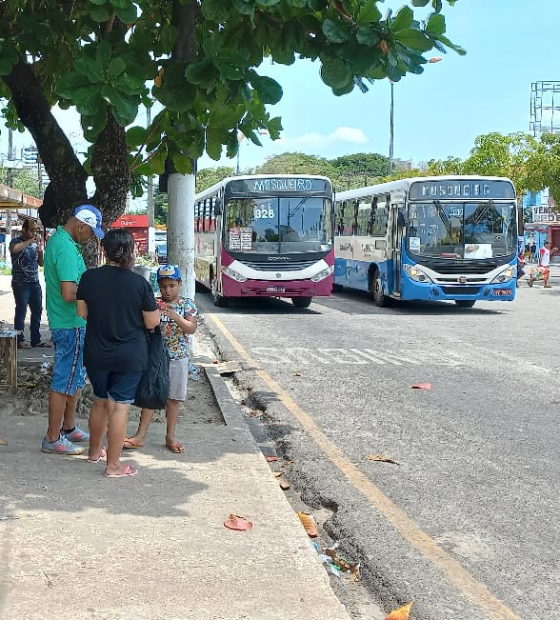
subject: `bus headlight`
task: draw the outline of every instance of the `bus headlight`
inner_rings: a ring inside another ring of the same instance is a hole
[[[332,274],[334,270],[334,266],[330,266],[325,269],[324,269],[314,276],[310,278],[312,282],[317,283],[323,280],[328,277]]]
[[[423,271],[419,267],[415,265],[403,264],[403,269],[411,279],[417,282],[432,282],[431,278]]]
[[[503,283],[507,282],[513,278],[516,274],[516,268],[512,266],[508,266],[508,267],[500,272],[492,281],[492,283]]]
[[[247,278],[238,272],[233,269],[229,267],[223,267],[222,265],[222,272],[226,275],[235,280],[239,282],[244,282],[248,279]]]

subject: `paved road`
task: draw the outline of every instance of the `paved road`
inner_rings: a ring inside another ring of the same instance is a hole
[[[341,540],[346,552],[362,562],[364,579],[387,606],[414,600],[416,613],[423,620],[556,617],[560,590],[560,562],[556,548],[560,533],[558,418],[560,360],[556,326],[560,308],[560,286],[547,291],[538,283],[531,289],[523,285],[514,303],[481,303],[468,311],[448,304],[405,304],[389,309],[377,309],[366,296],[345,292],[298,311],[285,301],[239,302],[228,309],[214,309],[206,295],[198,298],[226,358],[245,360],[240,380],[266,410],[264,419],[282,451],[295,462],[290,476],[310,505],[329,507],[335,514],[327,524],[332,536]],[[398,464],[367,460],[370,455],[387,456]],[[410,388],[421,383],[431,383],[430,391]]]

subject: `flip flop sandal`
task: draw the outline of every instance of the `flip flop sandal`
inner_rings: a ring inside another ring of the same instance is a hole
[[[108,478],[115,478],[135,476],[138,475],[138,470],[129,465],[126,465],[122,473],[112,474],[105,473],[104,476]]]
[[[105,447],[102,447],[99,457],[96,459],[87,458],[86,461],[90,463],[97,463],[103,460],[106,460],[107,454]]]
[[[139,449],[144,447],[144,444],[140,444],[133,439],[127,438],[124,441],[123,445],[123,449],[128,450],[132,450]]]
[[[173,453],[177,454],[184,453],[184,447],[180,442],[176,442],[172,444],[166,444],[166,448],[172,452]]]
[[[43,341],[33,347],[36,348],[52,348],[52,343],[45,341]]]

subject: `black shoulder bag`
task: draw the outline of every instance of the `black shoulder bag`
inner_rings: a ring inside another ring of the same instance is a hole
[[[169,359],[159,325],[152,331],[147,331],[148,347],[148,364],[138,385],[134,405],[138,407],[150,409],[160,409],[165,408],[169,394]]]

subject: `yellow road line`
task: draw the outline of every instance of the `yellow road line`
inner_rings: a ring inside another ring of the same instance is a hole
[[[521,620],[518,616],[498,599],[482,584],[478,581],[428,535],[421,529],[358,469],[344,454],[321,430],[310,416],[298,406],[291,396],[280,387],[256,362],[225,326],[221,320],[213,313],[205,313],[205,317],[210,317],[240,355],[254,368],[257,375],[277,395],[282,403],[297,419],[301,425],[332,462],[346,477],[352,485],[366,497],[403,537],[427,558],[457,589],[462,594],[492,618],[502,620]]]

